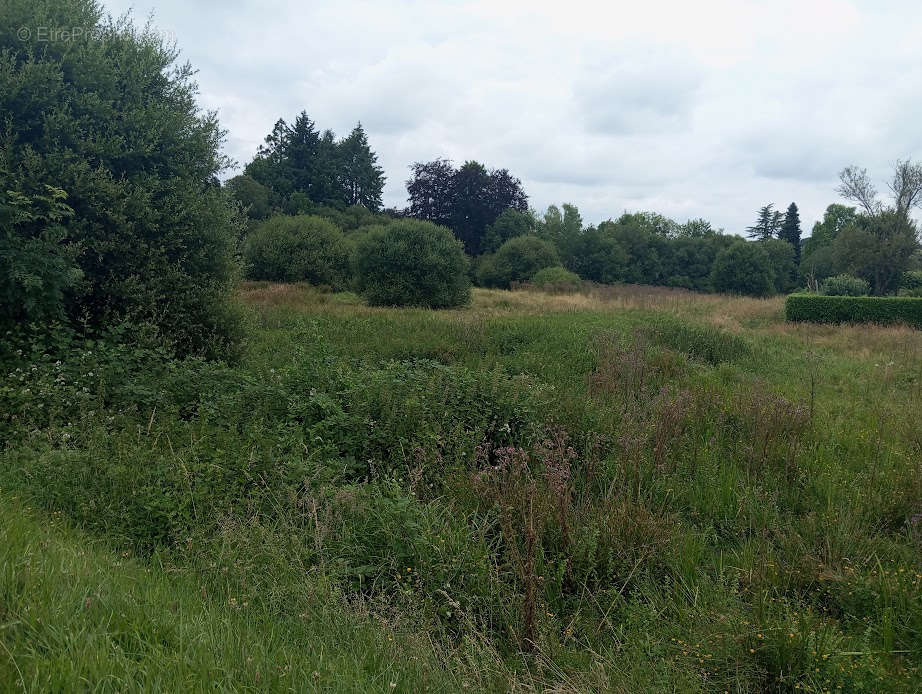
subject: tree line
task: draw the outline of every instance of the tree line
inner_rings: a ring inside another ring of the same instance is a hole
[[[277,273],[293,279],[328,276],[344,287],[369,279],[353,275],[360,246],[366,259],[395,257],[379,250],[399,237],[428,238],[427,262],[437,263],[444,250],[471,282],[503,288],[541,275],[602,283],[631,282],[763,296],[799,288],[874,293],[917,292],[922,285],[918,233],[911,215],[922,199],[922,167],[909,161],[898,162],[884,202],[864,169],[845,168],[837,192],[853,205],[832,204],[807,239],[801,239],[799,213],[794,203],[782,214],[769,204],[761,209],[746,241],[699,219],[680,223],[653,212],[627,213],[596,225],[585,225],[575,205],[551,206],[541,214],[531,209],[522,182],[507,169],[467,160],[459,166],[440,158],[410,165],[406,208],[382,210],[385,175],[360,122],[342,139],[301,112],[290,123],[280,118],[242,174],[220,183],[232,163],[221,151],[226,136],[214,114],[199,110],[192,67],[178,63],[176,48],[156,35],[104,17],[98,5],[88,0],[42,5],[56,23],[97,28],[68,42],[21,38],[7,28],[35,25],[41,18],[31,0],[7,0],[0,14],[0,326],[5,330],[60,323],[93,332],[126,321],[145,326],[180,353],[224,354],[241,333],[232,293],[242,265],[250,276],[258,275],[257,249],[262,243],[278,261],[306,266],[295,250],[314,243],[316,262],[332,262],[339,270],[325,276],[318,267]],[[306,232],[305,216],[326,219],[334,231]],[[466,257],[462,263],[442,232],[446,229]],[[388,270],[370,261],[362,264],[383,278]],[[442,296],[464,297],[464,281]],[[409,272],[405,264],[393,267],[393,273]]]

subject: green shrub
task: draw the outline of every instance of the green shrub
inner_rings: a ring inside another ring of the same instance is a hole
[[[328,285],[337,289],[344,288],[348,284],[350,247],[343,233],[329,221],[313,216],[276,216],[259,225],[247,238],[244,245],[244,253],[249,279],[288,282],[304,281],[317,285]]]
[[[236,272],[233,254],[239,223],[232,205],[216,181],[230,163],[220,150],[224,135],[213,113],[200,110],[192,66],[177,63],[178,50],[154,32],[135,29],[130,20],[109,21],[97,1],[8,0],[0,5],[0,112],[4,115],[0,145],[0,190],[33,200],[50,188],[63,191],[73,213],[50,221],[50,236],[33,223],[19,225],[27,264],[42,256],[48,263],[39,274],[28,269],[20,277],[36,305],[59,304],[74,324],[87,324],[91,330],[128,319],[156,325],[163,338],[181,353],[225,354],[238,337],[239,323],[230,301]],[[46,40],[57,32],[72,34],[74,26],[82,29],[70,40]],[[2,293],[0,302],[17,301],[18,292]],[[32,30],[17,35],[15,27]]]
[[[555,266],[539,270],[531,279],[530,284],[535,287],[545,290],[573,290],[578,289],[581,284],[581,278],[575,273],[571,272],[560,266]]]
[[[918,328],[922,328],[922,298],[906,297],[880,297],[824,296],[808,294],[795,294],[788,297],[786,304],[786,316],[789,321],[807,321],[821,323],[905,323]]]
[[[821,285],[821,293],[830,296],[867,296],[870,291],[870,286],[868,282],[862,279],[846,274],[841,274],[836,276],[827,278]]]
[[[922,270],[906,271],[901,277],[899,295],[904,296],[918,297],[922,296]]]
[[[354,258],[357,289],[372,306],[419,306],[433,308],[448,308],[468,304],[471,297],[467,258],[460,243],[448,229],[423,221],[406,219],[398,221],[384,228],[374,229],[358,242]]]
[[[533,236],[519,236],[504,243],[494,256],[483,261],[479,269],[478,281],[484,286],[508,288],[515,282],[524,282],[530,280],[539,270],[560,265],[560,259],[554,245],[547,241]]]
[[[775,274],[768,254],[756,243],[739,241],[719,253],[715,259],[711,277],[713,286],[717,291],[761,297],[773,295],[774,291],[774,282]]]

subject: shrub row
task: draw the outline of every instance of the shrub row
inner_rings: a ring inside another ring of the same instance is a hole
[[[307,282],[340,290],[353,286],[372,306],[417,306],[433,308],[447,308],[468,304],[471,298],[468,260],[461,245],[448,229],[424,221],[405,219],[386,225],[371,225],[348,234],[326,219],[309,215],[287,216],[279,215],[266,220],[250,232],[242,247],[249,279],[288,282]]]
[[[922,298],[907,297],[827,296],[808,294],[793,294],[786,299],[786,318],[790,321],[807,321],[821,323],[905,323],[922,329]]]

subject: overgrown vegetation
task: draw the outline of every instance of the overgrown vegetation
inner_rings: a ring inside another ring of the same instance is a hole
[[[917,419],[922,391],[922,333],[922,298],[852,295],[920,292],[918,241],[910,210],[922,196],[922,168],[899,161],[886,207],[861,169],[844,169],[840,193],[863,208],[831,208],[801,261],[799,211],[763,206],[749,242],[717,232],[705,219],[679,224],[657,213],[629,213],[587,228],[573,204],[533,214],[520,181],[506,170],[439,160],[412,166],[409,209],[380,212],[383,176],[361,125],[341,141],[302,114],[290,126],[281,119],[243,175],[220,186],[222,130],[196,107],[192,71],[157,34],[104,18],[95,1],[11,1],[0,9],[0,607],[0,688],[4,691],[683,691],[912,691],[922,679],[922,442]],[[66,41],[44,41],[30,27],[71,32]],[[804,294],[777,300],[803,282],[830,295]],[[482,283],[527,291],[471,290],[471,274]],[[256,281],[232,292],[239,265]],[[869,320],[892,325],[818,325]]]
[[[302,286],[261,284],[245,289],[249,347],[238,366],[169,358],[154,343],[94,342],[60,332],[54,346],[23,339],[4,345],[1,497],[8,517],[26,504],[58,520],[39,534],[32,520],[6,531],[14,554],[45,536],[56,548],[98,537],[105,542],[85,556],[99,568],[75,586],[50,553],[41,563],[30,548],[30,580],[43,591],[19,589],[23,563],[6,562],[5,598],[3,681],[75,682],[75,677],[126,677],[120,650],[144,649],[144,676],[191,683],[200,677],[240,688],[260,671],[266,689],[279,689],[297,672],[324,681],[395,682],[400,690],[616,689],[750,690],[831,689],[899,692],[916,680],[922,636],[918,523],[922,490],[916,420],[922,343],[917,332],[878,328],[805,329],[782,321],[779,302],[710,298],[679,291],[547,295],[478,291],[471,310],[435,313],[413,309],[372,309]],[[160,644],[181,638],[200,667],[185,669]],[[35,594],[67,606],[78,592],[77,608],[42,616]],[[355,628],[366,656],[353,655],[340,629]],[[203,631],[220,646],[203,651],[191,645]],[[173,628],[165,620],[178,611],[195,619]],[[41,652],[34,640],[57,624]],[[77,642],[63,635],[80,631],[94,636]]]

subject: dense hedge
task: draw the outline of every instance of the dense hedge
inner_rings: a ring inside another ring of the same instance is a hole
[[[808,294],[795,294],[788,297],[786,303],[786,319],[792,321],[807,321],[825,323],[865,322],[874,323],[905,323],[922,329],[922,298],[908,297],[873,297],[827,296]]]

